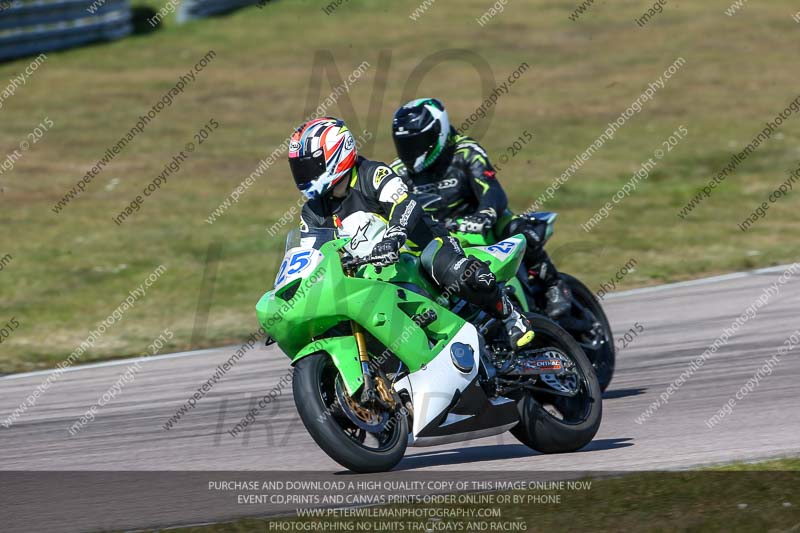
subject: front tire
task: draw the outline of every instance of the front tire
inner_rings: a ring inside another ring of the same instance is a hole
[[[545,348],[554,348],[568,356],[575,365],[579,392],[575,397],[568,398],[539,391],[523,390],[517,401],[520,423],[511,429],[511,433],[524,444],[541,453],[563,453],[572,452],[584,447],[593,439],[599,428],[602,417],[602,395],[594,369],[579,345],[566,331],[550,320],[539,315],[528,315],[536,335],[530,347],[534,349]]]
[[[295,404],[305,427],[319,447],[336,462],[352,471],[359,473],[371,473],[391,470],[403,457],[408,443],[408,424],[405,416],[396,415],[391,418],[392,422],[384,433],[369,433],[352,423],[344,414],[337,401],[336,382],[339,377],[338,371],[327,353],[316,353],[305,357],[296,363],[293,381],[293,393]],[[367,440],[374,441],[375,445],[368,445]]]

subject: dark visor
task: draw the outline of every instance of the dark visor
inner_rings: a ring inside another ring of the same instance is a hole
[[[439,134],[438,130],[439,128],[435,126],[425,131],[415,133],[397,134],[393,135],[394,141],[399,158],[407,167],[411,168],[416,160],[421,156],[430,152],[436,144]]]
[[[311,155],[293,158],[289,158],[290,168],[296,183],[299,188],[304,189],[307,184],[322,175],[326,170],[325,158],[322,150],[318,150]]]

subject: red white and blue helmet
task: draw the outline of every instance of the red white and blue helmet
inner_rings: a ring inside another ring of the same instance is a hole
[[[332,117],[325,117],[310,121],[295,130],[291,138],[288,155],[290,167],[297,187],[309,199],[324,195],[349,175],[356,162],[357,152],[354,138],[343,121]]]

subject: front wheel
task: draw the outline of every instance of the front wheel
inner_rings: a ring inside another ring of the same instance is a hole
[[[541,453],[562,453],[575,451],[585,446],[593,439],[599,428],[602,416],[602,394],[593,368],[577,342],[564,330],[552,321],[539,315],[527,315],[535,332],[534,340],[526,349],[538,354],[546,353],[549,358],[559,357],[570,371],[563,375],[543,374],[539,379],[534,389],[524,389],[516,400],[521,422],[511,429],[511,433],[524,444]]]
[[[391,470],[404,456],[408,440],[408,422],[401,412],[392,413],[370,409],[361,405],[347,394],[337,368],[327,353],[315,353],[296,362],[293,380],[293,393],[295,404],[305,427],[319,447],[335,461],[349,470],[360,473],[381,472]]]

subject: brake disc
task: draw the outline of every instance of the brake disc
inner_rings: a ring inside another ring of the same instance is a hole
[[[385,411],[377,412],[362,405],[350,396],[344,389],[341,378],[337,375],[336,384],[336,395],[339,408],[344,415],[354,424],[358,427],[370,433],[378,433],[384,429],[390,417],[389,413]]]
[[[563,370],[558,373],[543,373],[539,376],[542,381],[554,390],[565,393],[572,394],[576,394],[579,389],[579,381],[578,376],[574,369],[575,365],[569,357],[559,350],[552,348],[544,351],[539,357],[543,357],[549,359],[557,359],[561,360]]]

